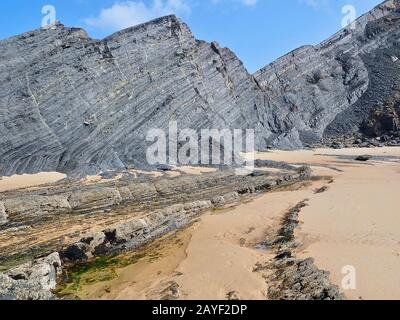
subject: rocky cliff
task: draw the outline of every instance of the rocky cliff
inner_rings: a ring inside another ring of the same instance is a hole
[[[254,110],[264,101],[256,83],[233,53],[226,49],[220,49],[216,43],[210,44],[195,40],[186,25],[174,16],[168,16],[117,33],[101,41],[90,39],[83,30],[67,28],[60,24],[49,30],[37,30],[0,42],[0,61],[2,68],[0,83],[0,102],[1,122],[0,155],[1,174],[54,170],[71,173],[78,172],[92,173],[110,169],[122,169],[144,164],[146,147],[145,140],[148,130],[154,128],[168,129],[169,122],[176,120],[181,128],[252,128],[258,120]],[[259,126],[260,136],[269,135],[269,129]]]
[[[156,128],[167,130],[170,121],[177,121],[180,128],[191,128],[198,131],[207,128],[256,129],[256,147],[261,150],[271,147],[289,149],[302,147],[319,141],[324,136],[335,136],[355,132],[370,117],[372,110],[390,98],[400,82],[399,14],[400,0],[388,0],[358,20],[355,29],[348,27],[319,45],[300,48],[269,65],[252,76],[248,73],[239,59],[229,49],[195,39],[187,26],[174,16],[163,17],[147,23],[118,32],[103,40],[90,39],[84,30],[56,25],[52,28],[35,30],[0,42],[0,175],[46,171],[57,171],[72,174],[86,174],[145,166],[146,136],[149,129]]]
[[[357,132],[362,122],[369,117],[371,110],[376,106],[382,104],[394,94],[400,83],[400,59],[399,34],[400,30],[399,17],[400,1],[388,0],[360,18],[352,25],[342,30],[327,40],[316,46],[306,46],[296,50],[279,59],[256,73],[255,77],[265,93],[270,105],[277,106],[278,111],[276,122],[280,124],[281,130],[268,138],[274,147],[285,147],[300,148],[306,144],[312,144],[324,137],[338,136]]]

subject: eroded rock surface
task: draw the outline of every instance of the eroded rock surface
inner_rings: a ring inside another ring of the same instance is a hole
[[[55,298],[52,292],[56,287],[57,283],[57,277],[60,276],[61,270],[61,261],[58,253],[54,253],[44,258],[37,259],[29,263],[24,264],[10,270],[5,273],[0,273],[0,300],[50,300]]]
[[[151,194],[157,189],[158,197],[165,200],[160,202],[161,209],[155,210],[147,214],[141,214],[134,218],[128,219],[111,227],[86,237],[62,250],[61,255],[64,261],[76,263],[89,260],[95,257],[138,247],[151,241],[173,230],[186,226],[197,216],[207,210],[222,208],[229,204],[239,203],[243,197],[270,190],[279,186],[311,178],[311,171],[306,168],[300,168],[284,175],[269,176],[264,173],[259,175],[237,176],[230,173],[219,173],[206,176],[188,177],[173,180],[163,179],[154,184],[156,189],[148,188]],[[201,199],[199,200],[179,203],[182,199]],[[225,188],[218,190],[219,184],[225,184]],[[226,187],[234,191],[226,193]],[[171,205],[171,200],[176,203]],[[185,183],[191,181],[190,185]],[[219,192],[219,196],[214,195]]]
[[[345,296],[340,290],[338,286],[334,285],[330,282],[330,273],[317,268],[312,258],[300,259],[296,257],[296,249],[298,245],[295,238],[294,233],[299,223],[298,219],[301,211],[307,204],[307,199],[286,212],[275,235],[271,233],[262,245],[276,253],[276,257],[264,265],[260,264],[256,265],[254,272],[260,272],[264,273],[267,280],[268,288],[268,298],[274,300],[344,300]]]
[[[321,137],[334,137],[358,131],[363,121],[369,116],[370,110],[395,94],[396,88],[400,84],[399,60],[392,58],[400,56],[398,43],[399,33],[399,14],[400,2],[396,0],[388,0],[355,21],[354,28],[347,27],[317,46],[306,46],[296,50],[279,59],[256,73],[255,78],[265,92],[271,106],[280,106],[271,120],[279,124],[280,128],[275,135],[268,138],[273,147],[301,147],[320,141]]]
[[[0,175],[46,171],[55,171],[78,175],[137,167],[146,167],[146,133],[155,127],[167,131],[170,121],[177,121],[179,128],[204,129],[256,129],[256,149],[263,150],[272,147],[288,149],[301,147],[318,142],[323,137],[339,136],[357,131],[371,111],[393,95],[394,87],[400,83],[399,14],[400,0],[388,0],[357,20],[354,29],[348,27],[317,46],[305,46],[290,53],[252,75],[248,73],[239,59],[229,49],[220,48],[218,44],[196,40],[187,26],[174,16],[168,16],[118,32],[102,40],[90,39],[83,29],[68,28],[58,23],[54,28],[35,30],[0,42],[0,90],[2,94],[0,98],[1,135],[0,140]]]
[[[62,264],[53,262],[54,268],[51,268],[50,258],[46,260],[34,258],[44,256],[52,252],[59,252],[61,260],[68,265],[89,262],[96,258],[135,249],[179,228],[187,226],[207,210],[219,209],[227,205],[237,204],[260,193],[269,191],[311,178],[311,170],[305,167],[271,172],[263,171],[238,176],[234,170],[218,171],[198,176],[184,175],[173,178],[167,176],[156,178],[150,176],[136,177],[130,176],[105,183],[87,184],[81,182],[63,181],[56,185],[45,186],[27,191],[12,191],[1,194],[6,210],[11,213],[7,222],[0,228],[0,269],[8,271],[0,278],[1,296],[12,299],[51,299],[54,277],[59,272],[58,267]]]
[[[347,28],[317,46],[305,46],[287,55],[251,76],[230,49],[195,39],[187,26],[174,16],[167,16],[117,33],[103,40],[90,39],[83,30],[57,24],[54,28],[36,30],[0,42],[0,119],[0,175],[46,171],[57,171],[79,176],[111,170],[122,172],[128,168],[147,166],[145,136],[149,129],[158,128],[168,131],[169,122],[175,120],[181,128],[256,129],[256,149],[263,150],[273,147],[288,149],[328,141],[336,148],[351,144],[381,145],[400,142],[398,85],[400,81],[399,42],[400,0],[389,0],[357,20],[355,29]],[[100,184],[87,185],[74,181],[27,190],[0,193],[0,267],[8,272],[0,274],[0,299],[50,299],[63,261],[69,263],[84,262],[99,256],[138,247],[170,231],[188,224],[205,210],[216,209],[238,202],[245,197],[311,177],[311,170],[271,161],[257,161],[255,166],[281,169],[277,174],[259,171],[246,175],[238,175],[232,170],[194,176],[188,176],[134,179],[128,174],[122,179]],[[329,282],[329,274],[317,269],[311,259],[302,260],[295,257],[296,244],[293,235],[300,207],[296,207],[286,215],[276,238],[268,244],[276,251],[276,257],[267,268],[274,270],[269,294],[272,299],[343,299],[339,290]],[[349,134],[349,143],[337,139]],[[166,172],[171,169],[167,166],[159,169]]]
[[[156,177],[146,175],[136,178],[128,173],[119,180],[111,180],[104,183],[86,184],[79,181],[75,182],[67,180],[56,185],[44,186],[33,190],[11,191],[0,194],[0,202],[4,203],[7,214],[7,220],[0,228],[0,267],[6,268],[36,256],[64,249],[69,245],[76,243],[67,255],[85,258],[128,248],[135,248],[177,228],[187,225],[194,218],[206,210],[240,202],[242,198],[264,192],[311,177],[311,171],[306,168],[293,168],[289,170],[257,171],[244,175],[237,175],[234,170],[219,171],[200,175],[183,175],[172,178],[168,176]]]
[[[141,218],[137,218],[122,222],[111,228],[106,229],[69,246],[64,250],[61,251],[61,256],[64,261],[69,263],[84,262],[99,256],[130,249],[134,249],[155,239],[171,231],[184,226],[191,222],[193,218],[206,210],[214,208],[211,201],[198,201],[190,203],[174,205],[153,213]]]

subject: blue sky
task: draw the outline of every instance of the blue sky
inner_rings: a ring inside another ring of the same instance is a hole
[[[250,72],[254,72],[284,54],[302,45],[318,43],[339,30],[346,13],[341,13],[344,5],[353,5],[358,16],[371,9],[382,0],[137,0],[37,0],[0,0],[0,35],[1,39],[40,27],[43,16],[42,9],[46,4],[55,6],[57,19],[67,26],[84,27],[92,37],[102,38],[121,28],[142,22],[161,15],[175,13],[188,24],[197,38],[209,41],[217,40],[222,46],[229,47],[238,55]]]

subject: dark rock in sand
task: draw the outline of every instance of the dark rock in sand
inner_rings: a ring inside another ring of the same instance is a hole
[[[342,300],[346,298],[340,291],[339,287],[331,283],[329,277],[330,273],[317,268],[312,258],[304,259],[297,259],[295,253],[297,245],[294,234],[295,229],[298,227],[300,210],[306,206],[306,200],[287,211],[276,234],[268,237],[265,241],[264,245],[273,250],[276,254],[275,258],[264,266],[256,266],[255,271],[259,272],[268,271],[266,275],[268,286],[268,298],[274,300]]]
[[[372,156],[366,155],[362,155],[364,156],[359,156],[354,160],[362,162],[366,162],[372,159]]]

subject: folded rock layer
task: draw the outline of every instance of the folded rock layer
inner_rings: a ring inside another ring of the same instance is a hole
[[[320,141],[323,136],[339,135],[354,132],[369,117],[372,109],[390,99],[399,84],[400,50],[398,44],[399,34],[400,0],[389,0],[380,5],[348,27],[317,46],[307,46],[291,52],[251,76],[240,61],[230,49],[220,48],[218,44],[196,40],[187,26],[174,16],[167,16],[116,33],[102,40],[90,39],[84,30],[56,24],[53,28],[35,30],[0,42],[0,175],[56,171],[71,174],[91,174],[103,171],[146,166],[146,134],[152,129],[161,129],[167,132],[170,121],[177,121],[179,128],[190,128],[198,131],[209,128],[224,129],[254,129],[256,134],[256,147],[260,151],[270,147],[288,149],[298,148]]]

